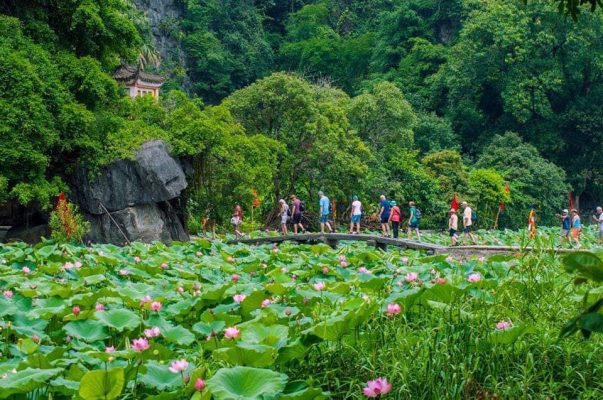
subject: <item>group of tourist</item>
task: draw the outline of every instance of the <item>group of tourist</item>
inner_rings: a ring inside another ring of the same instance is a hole
[[[379,220],[382,237],[388,237],[399,238],[401,224],[406,223],[408,240],[414,237],[420,242],[421,236],[419,227],[422,216],[421,210],[417,208],[414,201],[409,201],[407,217],[403,217],[401,209],[397,202],[387,199],[385,195],[381,195],[379,201],[379,210],[376,216]],[[451,245],[458,245],[460,241],[470,240],[473,244],[477,243],[477,238],[473,230],[477,215],[467,202],[463,201],[461,205],[463,219],[459,220],[459,210],[453,208],[449,209],[448,229]],[[305,233],[306,230],[302,222],[302,217],[305,210],[305,204],[296,195],[292,195],[290,205],[283,199],[279,200],[278,216],[280,221],[281,234],[286,236],[289,232],[288,224],[291,222],[294,234]],[[561,236],[561,244],[565,241],[578,249],[581,245],[582,224],[578,210],[574,209],[569,210],[564,209],[561,214],[556,215],[562,221]],[[323,235],[327,230],[330,234],[334,230],[330,219],[331,211],[331,203],[328,197],[320,190],[319,194],[319,215],[320,231]],[[364,211],[362,203],[355,194],[350,205],[350,219],[349,234],[359,234],[362,216]],[[246,235],[239,230],[243,220],[243,213],[241,205],[236,203],[231,220],[237,239]],[[603,207],[597,207],[592,219],[597,225],[597,245],[603,241]],[[462,223],[462,239],[459,228]]]
[[[579,213],[577,209],[564,209],[561,214],[557,214],[556,216],[561,219],[562,226],[561,229],[561,245],[565,242],[572,244],[577,248],[581,248],[581,237],[583,225]],[[603,208],[599,206],[596,208],[595,213],[592,217],[593,222],[595,222],[597,229],[597,245],[601,245],[603,238]]]

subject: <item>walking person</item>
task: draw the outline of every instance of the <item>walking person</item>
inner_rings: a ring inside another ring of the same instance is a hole
[[[295,236],[298,234],[298,229],[300,229],[302,233],[305,233],[306,231],[301,221],[302,219],[302,214],[305,210],[301,200],[294,194],[291,196],[292,202],[291,210],[292,222]]]
[[[570,233],[571,227],[571,219],[569,215],[569,211],[567,209],[563,209],[561,215],[557,214],[556,213],[556,217],[561,219],[562,223],[560,235],[560,247],[565,240],[571,245]]]
[[[449,223],[448,221],[449,235],[451,240],[451,244],[452,246],[456,246],[459,238],[457,234],[458,230],[458,216],[456,211],[453,207],[453,209],[450,209],[449,214]]]
[[[281,234],[284,236],[288,234],[287,221],[288,223],[289,215],[289,207],[285,200],[280,198],[279,203],[280,208],[279,212],[281,227]]]
[[[330,201],[328,197],[324,195],[322,191],[319,192],[319,209],[321,233],[323,234],[325,233],[324,228],[327,227],[330,233],[334,232],[329,222],[330,206]]]
[[[353,201],[351,205],[351,213],[350,234],[360,234],[360,224],[362,213],[362,203],[359,201],[358,196],[354,195],[353,197]]]
[[[237,202],[235,205],[231,219],[231,223],[233,226],[236,238],[237,239],[238,239],[245,236],[245,234],[240,231],[240,228],[243,222],[243,211],[241,205]]]
[[[463,242],[468,238],[472,239],[473,244],[476,244],[476,236],[472,233],[473,223],[473,211],[465,200],[461,205],[463,209]]]
[[[401,211],[396,202],[395,201],[391,201],[390,206],[391,204],[391,210],[389,220],[389,222],[391,222],[393,234],[393,238],[397,239],[399,236],[399,228],[401,220]]]
[[[379,214],[381,225],[382,233],[383,237],[389,237],[389,225],[390,209],[391,209],[389,201],[386,199],[385,195],[380,195],[380,209]]]
[[[595,213],[592,217],[592,218],[596,224],[597,234],[597,245],[601,245],[601,243],[603,239],[603,208],[599,206],[598,208],[597,206]]]
[[[417,208],[414,201],[409,201],[409,208],[408,231],[408,239],[411,240],[412,238],[412,231],[416,232],[417,240],[419,242],[421,238],[419,228],[419,220],[421,216]]]
[[[578,210],[574,209],[571,210],[572,219],[572,223],[571,236],[576,248],[580,248],[581,246],[580,239],[581,241],[581,236],[582,226],[580,216],[578,212]]]

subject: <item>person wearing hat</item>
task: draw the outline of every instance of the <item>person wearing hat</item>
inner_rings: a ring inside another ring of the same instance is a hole
[[[571,220],[569,215],[569,211],[567,209],[563,209],[561,215],[557,214],[556,213],[556,217],[561,219],[562,223],[561,231],[560,236],[560,245],[562,245],[564,241],[566,241],[570,244],[570,236]]]
[[[359,201],[358,196],[354,195],[353,197],[353,201],[351,205],[351,213],[350,234],[360,234],[360,224],[362,213],[362,203]],[[356,227],[356,232],[355,230]]]
[[[453,207],[449,212],[449,221],[448,225],[449,231],[449,235],[451,239],[451,245],[453,246],[457,245],[458,240],[459,238],[457,234],[458,228],[458,216],[456,211]]]
[[[397,239],[399,235],[399,227],[401,219],[401,211],[396,202],[394,201],[390,201],[391,209],[389,218],[389,222],[392,224],[393,238]]]

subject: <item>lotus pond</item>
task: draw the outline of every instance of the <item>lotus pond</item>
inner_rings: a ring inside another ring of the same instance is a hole
[[[426,256],[418,251],[378,251],[363,244],[344,245],[335,250],[323,245],[232,246],[202,239],[189,243],[143,245],[138,243],[123,248],[109,245],[86,247],[44,242],[34,247],[18,244],[0,246],[0,398],[31,399],[323,399],[355,399],[374,397],[397,399],[449,399],[566,398],[596,399],[603,398],[601,339],[595,335],[586,340],[576,335],[559,340],[561,327],[581,309],[583,299],[600,296],[600,290],[587,284],[573,286],[573,277],[563,270],[559,256],[539,251],[522,257],[500,256],[459,261],[446,256]]]

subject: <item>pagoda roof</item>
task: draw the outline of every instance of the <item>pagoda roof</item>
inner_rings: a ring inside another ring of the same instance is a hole
[[[131,85],[138,81],[158,85],[164,84],[165,78],[159,75],[154,74],[143,71],[140,67],[135,67],[128,65],[123,65],[114,72],[113,76],[118,82],[123,83],[127,85]]]

